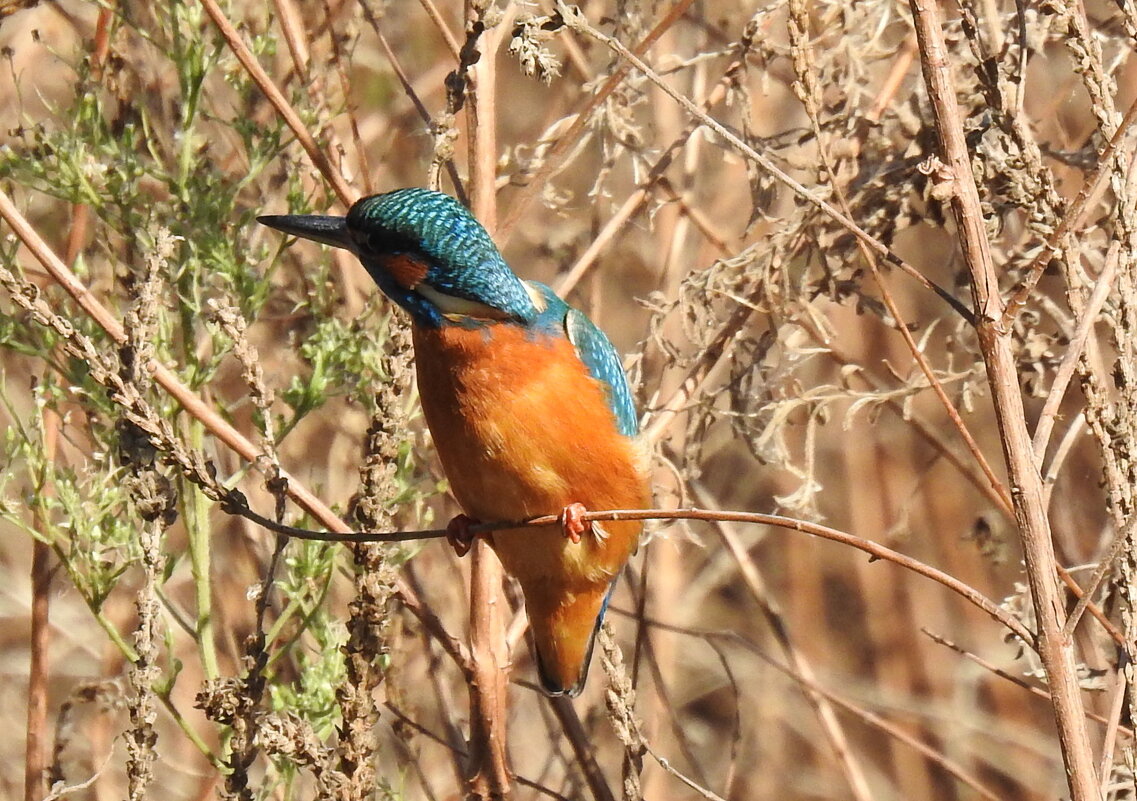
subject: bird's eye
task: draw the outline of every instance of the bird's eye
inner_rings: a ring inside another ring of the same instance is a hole
[[[367,232],[352,228],[349,228],[349,235],[356,249],[361,252],[374,250],[371,241],[372,237]]]
[[[415,253],[419,251],[418,243],[410,238],[389,230],[371,230],[351,229],[350,234],[353,242],[359,252],[366,252],[374,255],[405,252]]]

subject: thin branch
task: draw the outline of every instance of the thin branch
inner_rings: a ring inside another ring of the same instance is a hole
[[[646,204],[652,190],[662,179],[673,162],[676,155],[689,140],[699,126],[699,121],[691,121],[684,129],[668,146],[649,168],[647,176],[636,190],[631,193],[616,212],[596,235],[557,285],[556,292],[564,298],[575,288],[596,263],[598,258],[610,241]],[[744,55],[740,58],[732,61],[724,71],[723,78],[716,83],[701,105],[707,112],[725,99],[734,71],[742,66]]]
[[[1113,286],[1120,255],[1120,241],[1111,244],[1101,273],[1096,283],[1090,298],[1082,312],[1082,317],[1057,370],[1037,423],[1032,443],[1034,456],[1038,463],[1042,463],[1059,408],[1083,354],[1099,313]]]
[[[626,567],[631,593],[636,606],[635,618],[637,623],[633,655],[633,668],[629,677],[637,694],[642,693],[645,682],[641,677],[646,669],[651,675],[651,688],[658,701],[659,714],[666,719],[666,724],[674,741],[696,781],[704,785],[709,784],[704,768],[695,752],[692,740],[692,732],[685,728],[680,717],[681,703],[677,702],[664,674],[650,630],[643,622],[646,617],[645,610],[648,598],[647,586],[652,580],[650,573],[651,560],[645,559],[643,572],[637,573],[630,565]]]
[[[583,521],[693,520],[750,523],[797,531],[850,546],[869,554],[874,559],[889,561],[943,585],[970,601],[1033,647],[1035,636],[1019,620],[974,588],[935,568],[880,544],[820,524],[782,516],[752,512],[712,510],[688,508],[673,510],[656,509],[589,511],[581,515]],[[271,531],[300,539],[339,542],[401,542],[447,537],[446,529],[438,529],[381,533],[371,532],[321,532],[281,525],[231,501],[224,506],[226,511],[244,516]],[[471,533],[480,534],[505,530],[559,525],[559,516],[546,515],[521,521],[503,521],[470,526]]]
[[[1088,220],[1087,212],[1091,199],[1096,200],[1106,188],[1111,171],[1109,167],[1114,154],[1137,119],[1137,100],[1135,100],[1100,154],[1094,172],[1085,179],[1077,195],[1059,224],[1050,235],[1043,248],[1025,269],[1026,277],[1023,284],[1008,301],[1003,315],[999,321],[999,329],[1008,330],[1015,317],[1027,301],[1053,255],[1059,250],[1059,244],[1067,234],[1075,233],[1083,227]]]
[[[421,4],[435,26],[438,30],[453,58],[457,61],[460,59],[460,52],[461,48],[459,43],[442,17],[433,0],[420,0]]]
[[[753,654],[771,667],[801,685],[807,690],[815,693],[859,718],[865,723],[884,732],[889,736],[909,746],[971,788],[980,795],[993,801],[998,801],[1001,797],[988,788],[956,762],[882,717],[857,704],[842,697],[813,681],[795,672],[793,668],[782,664],[771,658],[757,645],[736,632],[700,630],[671,625],[660,621],[647,619],[648,624],[661,629],[707,640],[717,639],[738,645]],[[656,760],[661,758],[652,753]]]
[[[953,642],[925,628],[921,628],[921,632],[938,644],[948,648],[996,676],[1013,684],[1042,699],[1049,701],[1051,697],[1049,693],[1025,680],[1019,676],[1012,674]],[[1088,710],[1085,717],[1108,726],[1109,720],[1103,716]],[[1128,736],[1132,736],[1133,731],[1125,726],[1120,729]]]
[[[383,705],[401,722],[442,747],[448,749],[456,755],[465,758],[469,754],[464,750],[454,746],[421,724],[412,719],[387,700]],[[514,777],[518,784],[531,788],[549,797],[562,801],[570,801],[567,797],[536,781],[518,775]],[[610,796],[608,801],[615,801]]]
[[[236,57],[289,127],[315,166],[331,186],[340,201],[345,207],[350,206],[358,194],[347,185],[339,171],[335,169],[320,146],[316,143],[298,114],[262,67],[215,0],[199,0]]]
[[[546,696],[546,700],[552,708],[567,738],[595,801],[615,801],[615,797],[608,785],[596,759],[590,738],[573,706],[572,701],[564,696],[550,697]]]
[[[737,565],[743,580],[760,609],[787,662],[796,674],[811,682],[815,680],[815,674],[811,664],[790,636],[788,624],[781,612],[775,608],[758,568],[733,528],[719,523],[714,529]],[[872,794],[861,762],[856,759],[845,731],[832,706],[823,696],[812,691],[803,684],[804,694],[836,755],[854,798],[871,800]],[[692,489],[701,503],[707,492],[697,482]]]
[[[1114,677],[1114,684],[1109,706],[1110,712],[1108,719],[1107,728],[1103,738],[1103,745],[1101,757],[1099,764],[1099,775],[1101,779],[1101,798],[1107,798],[1107,790],[1112,772],[1114,749],[1118,732],[1125,727],[1120,726],[1120,719],[1125,703],[1128,670],[1118,669]]]
[[[661,438],[667,428],[691,398],[695,397],[711,376],[728,361],[737,336],[755,312],[753,306],[748,302],[738,305],[713,339],[703,348],[698,357],[669,399],[652,410],[651,422],[639,437],[644,443],[653,444]],[[761,289],[755,288],[752,294],[757,294]]]
[[[669,760],[657,752],[646,739],[642,739],[642,744],[645,750],[657,763],[662,769],[701,796],[709,801],[726,801],[723,798],[709,789],[704,787],[672,766]]]
[[[1049,509],[1051,497],[1060,472],[1078,437],[1084,432],[1086,425],[1086,417],[1084,409],[1072,420],[1050,460],[1046,465],[1044,473],[1044,483],[1045,501]]]
[[[876,99],[870,109],[865,115],[868,120],[878,121],[899,90],[907,76],[917,52],[916,37],[910,36],[897,53],[895,60]]]
[[[414,88],[408,75],[380,27],[379,20],[371,11],[367,3],[361,6],[364,16],[368,21],[377,37],[390,65],[408,98],[414,106],[421,119],[429,126],[433,125],[432,116]],[[457,199],[465,205],[468,201],[464,184],[453,159],[447,158],[445,164]]]
[[[560,168],[563,157],[586,131],[593,114],[600,106],[625,79],[630,68],[621,64],[594,94],[590,95],[577,113],[571,126],[551,147],[539,169],[533,174],[527,177],[516,199],[496,231],[498,243],[503,245],[539,190],[544,187],[548,178]],[[642,55],[687,12],[694,0],[677,0],[657,24],[631,52]]]
[[[937,428],[943,428],[925,420],[916,412],[906,408],[902,401],[890,397],[885,401],[888,406],[949,463],[991,503],[1004,513],[1008,519],[1013,520],[1013,509],[1007,496],[999,491],[999,485],[992,485],[985,475],[969,462],[963,453],[957,453],[938,435]],[[823,333],[813,325],[808,323],[803,326],[818,343],[822,345],[833,360],[843,367],[858,367],[851,374],[862,381],[875,392],[880,392],[885,385],[882,380],[869,371],[865,365],[860,365],[844,353],[831,341],[827,341]]]
[[[353,101],[349,71],[333,22],[333,11],[328,0],[323,0],[328,20],[328,38],[332,51],[332,62],[335,66],[343,98],[344,108],[351,134],[364,194],[369,195],[374,194],[373,173],[367,151],[360,132],[359,119],[356,105]],[[343,147],[334,131],[329,128],[325,128],[331,140],[332,152],[340,154],[337,158],[342,168]]]
[[[1083,614],[1090,605],[1090,601],[1102,582],[1112,569],[1137,526],[1137,516],[1130,519],[1128,526],[1123,531],[1115,532],[1114,539],[1106,555],[1102,557],[1082,595],[1067,618],[1063,628],[1063,635],[1068,638],[1072,636]]]

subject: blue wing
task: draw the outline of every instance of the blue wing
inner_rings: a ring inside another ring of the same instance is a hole
[[[608,402],[616,418],[618,431],[625,436],[634,437],[638,431],[638,419],[630,388],[619,355],[605,334],[582,313],[574,308],[569,307],[565,320],[565,330],[579,357],[591,374],[605,386]]]

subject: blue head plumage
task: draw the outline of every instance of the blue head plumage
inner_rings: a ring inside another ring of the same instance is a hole
[[[419,325],[436,326],[446,323],[447,315],[515,321],[524,324],[532,323],[539,313],[524,283],[510,270],[485,229],[459,202],[444,194],[421,188],[407,188],[362,198],[353,205],[346,217],[299,215],[258,217],[258,221],[285,232],[353,251],[383,292],[408,311]]]

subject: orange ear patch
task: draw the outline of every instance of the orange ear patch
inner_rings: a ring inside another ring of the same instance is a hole
[[[428,272],[428,265],[422,261],[408,254],[401,253],[382,257],[380,261],[381,266],[402,287],[409,290],[413,289],[424,280]]]

